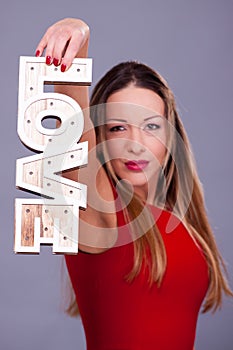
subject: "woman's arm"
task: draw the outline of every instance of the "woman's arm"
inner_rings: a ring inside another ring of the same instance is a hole
[[[67,178],[87,184],[88,190],[88,195],[87,202],[96,204],[94,205],[87,205],[87,210],[80,210],[80,221],[79,246],[82,250],[93,253],[98,253],[113,245],[116,238],[116,217],[112,190],[106,174],[104,170],[100,165],[95,154],[96,138],[94,129],[88,113],[89,102],[88,87],[83,86],[65,85],[55,85],[55,91],[69,96],[76,100],[84,112],[85,118],[85,125],[83,135],[79,142],[88,141],[89,153],[88,166],[78,170],[72,170],[65,174]],[[45,50],[46,64],[53,64],[57,66],[63,71],[68,70],[71,65],[74,58],[79,57],[84,58],[88,56],[88,49],[90,34],[89,26],[81,20],[72,18],[67,18],[56,23],[49,27],[42,38],[36,49],[36,55],[41,56]],[[97,168],[101,169],[96,174]],[[111,234],[109,228],[113,228]]]

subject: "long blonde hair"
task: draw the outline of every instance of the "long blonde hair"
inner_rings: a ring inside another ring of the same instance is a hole
[[[100,113],[101,105],[106,103],[111,94],[131,84],[154,91],[162,98],[165,106],[165,116],[169,125],[168,152],[159,178],[155,200],[155,205],[160,206],[161,203],[181,219],[189,233],[202,249],[208,265],[209,273],[209,286],[203,307],[203,312],[220,307],[223,293],[233,296],[225,277],[226,270],[223,260],[217,247],[213,233],[210,226],[206,212],[202,187],[197,172],[190,145],[183,125],[178,114],[173,94],[166,82],[159,74],[146,65],[134,61],[130,61],[119,64],[111,69],[97,84],[93,91],[90,103],[91,109],[91,118],[96,130],[97,143],[101,145],[105,140],[104,113]],[[139,238],[134,240],[134,265],[127,277],[129,281],[133,280],[141,270],[143,260],[148,264],[150,271],[149,284],[156,283],[160,285],[166,269],[167,259],[163,240],[148,208],[146,208],[140,198],[134,194],[124,209],[125,218],[128,222],[136,220],[138,229],[146,233]],[[106,149],[100,147],[99,158],[113,183],[118,186],[121,197],[127,202],[128,190],[126,186],[119,182],[112,168],[111,163],[106,161]],[[75,298],[68,309],[68,313],[72,315],[76,314]],[[151,259],[146,258],[146,250],[149,246]]]

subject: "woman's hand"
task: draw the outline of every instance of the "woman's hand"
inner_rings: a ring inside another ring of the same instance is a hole
[[[48,28],[41,40],[36,49],[36,56],[41,56],[44,50],[46,49],[45,53],[46,59],[46,64],[53,64],[56,66],[61,66],[61,71],[64,72],[71,66],[72,62],[75,57],[87,57],[89,38],[90,31],[88,25],[80,19],[71,18],[67,18],[57,22]]]

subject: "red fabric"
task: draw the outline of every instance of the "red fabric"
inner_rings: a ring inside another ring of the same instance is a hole
[[[193,350],[197,318],[200,307],[208,288],[208,269],[203,254],[194,242],[181,222],[168,212],[151,207],[164,242],[167,254],[167,269],[161,287],[154,286],[150,289],[143,270],[132,283],[125,282],[125,276],[130,272],[133,265],[133,242],[113,248],[101,254],[90,254],[81,252],[74,256],[66,256],[66,262],[78,303],[85,332],[88,350]],[[166,228],[170,218],[174,225],[172,233],[166,233]],[[122,213],[118,212],[118,223],[120,227],[124,222]]]

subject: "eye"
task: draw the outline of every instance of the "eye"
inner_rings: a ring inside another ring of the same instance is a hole
[[[155,123],[148,123],[145,127],[144,129],[149,131],[153,131],[159,129],[160,127],[161,126]]]
[[[125,127],[121,125],[116,125],[114,126],[109,128],[110,133],[111,132],[115,132],[124,131],[125,129]]]

